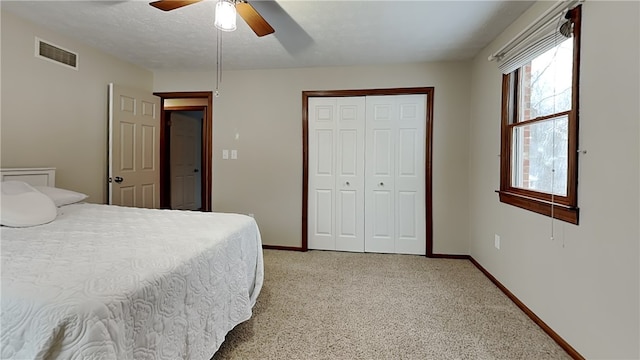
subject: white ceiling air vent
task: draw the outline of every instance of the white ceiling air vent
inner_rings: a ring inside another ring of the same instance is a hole
[[[38,57],[50,61],[78,70],[78,54],[62,48],[49,42],[43,40],[36,37],[36,57]]]

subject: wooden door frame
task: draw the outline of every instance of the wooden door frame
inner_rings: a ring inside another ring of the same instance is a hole
[[[302,91],[302,98],[303,146],[303,190],[302,213],[302,246],[301,251],[308,251],[308,195],[309,173],[308,124],[308,101],[310,97],[347,97],[364,96],[387,95],[426,95],[425,130],[425,209],[426,236],[425,243],[427,257],[433,257],[438,255],[433,254],[433,227],[432,204],[432,155],[434,87],[415,87],[409,88],[368,89],[342,90]]]
[[[202,211],[208,212],[212,211],[212,149],[213,109],[212,102],[213,95],[211,91],[206,92],[156,92],[153,94],[161,98],[161,123],[160,146],[160,166],[161,182],[160,187],[161,199],[161,208],[170,208],[170,187],[166,185],[170,183],[169,145],[168,120],[166,116],[166,111],[183,110],[188,108],[192,110],[197,108],[204,109],[204,115],[202,127],[202,136],[201,179],[202,189],[201,193],[202,199]],[[179,106],[170,107],[165,109],[165,99],[207,99],[207,105],[183,106]]]

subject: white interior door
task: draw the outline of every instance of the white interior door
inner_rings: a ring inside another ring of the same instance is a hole
[[[319,97],[309,99],[308,128],[309,134],[308,243],[310,249],[318,249],[363,252],[364,248],[364,145],[365,97],[337,98]]]
[[[365,218],[365,252],[375,252],[415,254],[426,255],[426,246],[425,154],[425,137],[426,95],[403,95],[399,96],[367,96],[366,169],[365,201],[367,208]]]
[[[126,88],[109,83],[109,204],[135,207],[158,208],[160,204],[159,140],[160,132],[160,99],[145,91]]]
[[[200,208],[200,196],[197,191],[198,187],[198,180],[201,176],[200,171],[201,118],[190,116],[200,114],[200,112],[187,112],[172,111],[170,121],[170,165],[171,187],[171,209],[190,210],[196,210]]]

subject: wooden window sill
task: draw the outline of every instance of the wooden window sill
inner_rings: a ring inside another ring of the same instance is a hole
[[[575,207],[571,207],[564,205],[541,200],[506,191],[495,190],[499,194],[500,202],[508,204],[544,215],[551,217],[553,208],[553,218],[573,224],[578,225],[579,212],[579,208]]]

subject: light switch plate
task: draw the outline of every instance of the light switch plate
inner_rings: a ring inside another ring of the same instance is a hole
[[[233,149],[235,150],[231,150],[231,159],[237,159],[238,157],[237,150]]]
[[[222,158],[225,159],[229,159],[229,151],[225,149],[222,152]]]

